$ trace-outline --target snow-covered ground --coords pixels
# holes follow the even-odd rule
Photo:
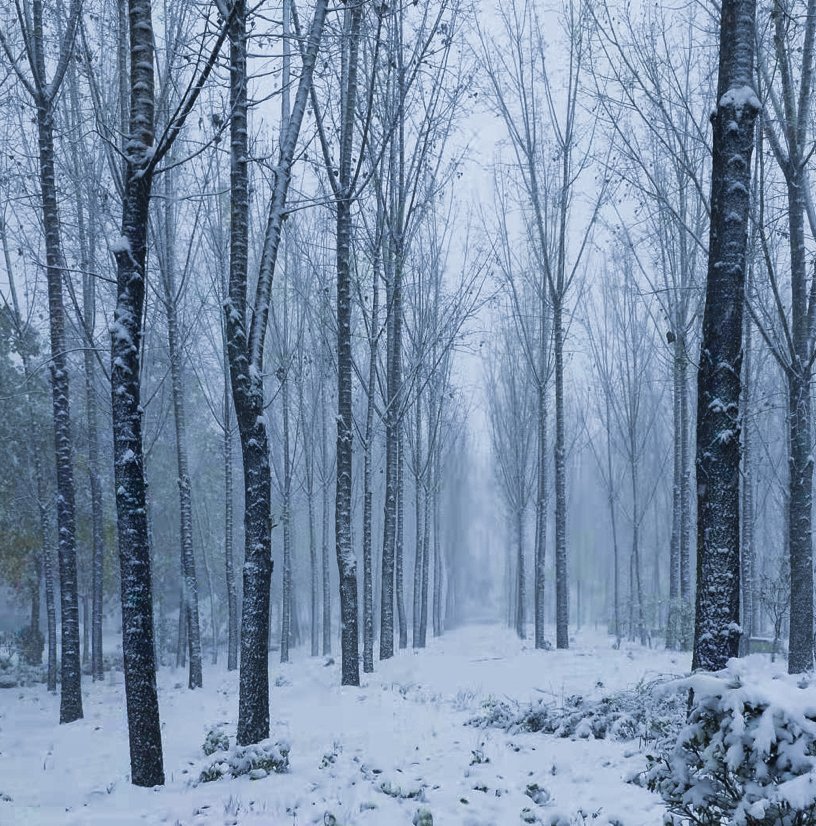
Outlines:
[[[237,709],[237,677],[220,666],[206,668],[204,690],[188,692],[185,672],[165,669],[158,675],[167,784],[161,789],[138,789],[128,783],[128,752],[122,676],[115,672],[102,685],[84,681],[85,719],[66,726],[58,726],[58,699],[40,687],[0,691],[0,825],[13,826],[156,824],[269,824],[273,826],[336,823],[340,826],[409,826],[420,806],[430,808],[435,826],[516,826],[526,808],[545,824],[552,813],[586,814],[586,823],[598,826],[616,820],[625,826],[659,826],[663,809],[657,797],[623,779],[644,760],[635,743],[557,739],[541,734],[514,734],[464,725],[490,696],[524,701],[575,694],[594,696],[634,684],[644,676],[687,671],[689,657],[632,645],[615,651],[607,637],[589,632],[579,633],[570,651],[538,652],[502,627],[483,625],[453,630],[421,652],[403,652],[364,678],[360,689],[339,687],[339,666],[296,649],[291,665],[271,665],[271,736],[290,741],[290,772],[253,781],[243,778],[192,785],[205,759],[201,749],[206,732],[220,722],[233,741]],[[547,790],[551,800],[537,805],[524,792],[531,783]],[[382,786],[406,795],[421,792],[421,799],[390,796]]]

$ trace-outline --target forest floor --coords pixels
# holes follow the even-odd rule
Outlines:
[[[58,726],[58,698],[41,687],[0,690],[0,825],[11,826],[162,824],[266,824],[280,826],[333,823],[343,826],[409,826],[421,806],[431,810],[434,826],[515,826],[521,822],[637,826],[659,826],[664,808],[657,797],[624,779],[645,762],[637,741],[574,740],[465,725],[490,697],[525,702],[548,698],[558,701],[570,695],[599,696],[637,683],[643,677],[687,671],[689,656],[625,644],[616,651],[607,636],[588,630],[579,633],[569,651],[537,651],[500,626],[479,625],[453,630],[421,652],[406,651],[364,676],[361,689],[339,687],[339,663],[308,657],[306,650],[294,649],[292,664],[279,665],[271,653],[271,736],[290,742],[290,771],[253,781],[245,777],[193,785],[206,759],[201,748],[207,731],[219,723],[233,741],[237,708],[237,676],[222,665],[205,667],[205,689],[192,693],[186,689],[186,671],[163,669],[158,675],[167,785],[156,789],[139,789],[128,783],[128,747],[122,675],[114,672],[102,683],[83,682],[85,718],[70,725]],[[531,783],[547,790],[546,800],[534,803],[526,792]]]

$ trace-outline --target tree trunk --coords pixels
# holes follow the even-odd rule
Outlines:
[[[420,613],[420,647],[426,648],[428,605],[429,575],[430,540],[431,520],[430,506],[431,490],[434,483],[431,440],[431,435],[429,431],[428,438],[428,467],[426,473],[426,482],[423,487],[423,531],[422,554]],[[429,414],[429,429],[431,422],[431,418]]]
[[[526,590],[524,550],[524,514],[521,508],[516,510],[515,519],[516,551],[517,557],[517,565],[516,610],[515,623],[516,631],[520,639],[526,639],[526,619],[525,612]]]
[[[638,473],[638,464],[633,452],[637,450],[635,433],[630,433],[630,443],[633,456],[630,467],[630,475],[632,502],[632,565],[634,570],[636,591],[635,590],[636,613],[638,632],[641,645],[646,646],[647,642],[644,615],[643,595],[640,556],[640,524],[641,518],[639,500]]]
[[[57,484],[57,500],[56,505],[58,536],[57,546],[60,581],[61,657],[61,686],[60,723],[67,723],[82,718],[81,674],[75,526],[75,491],[73,478],[68,365],[66,352],[64,307],[62,289],[66,268],[62,246],[55,174],[53,126],[53,95],[45,86],[44,38],[41,0],[32,2],[33,13],[34,71],[40,78],[43,88],[36,99],[41,200],[46,253],[51,357],[51,374]]]
[[[682,616],[680,590],[681,568],[680,556],[681,538],[681,520],[682,502],[681,495],[682,459],[680,399],[680,360],[683,356],[679,352],[678,338],[675,338],[672,366],[673,389],[672,393],[673,409],[673,471],[672,494],[672,522],[670,540],[669,579],[669,599],[666,638],[666,649],[674,650],[679,647],[681,634],[680,625]]]
[[[717,107],[713,115],[713,152],[709,254],[698,385],[697,452],[698,531],[697,536],[697,589],[693,668],[720,670],[738,649],[740,571],[739,456],[740,372],[742,353],[742,329],[751,164],[755,119],[760,106],[751,89],[754,62],[755,0],[728,0],[722,4]]]
[[[546,544],[549,497],[547,475],[547,443],[548,439],[547,426],[546,387],[543,377],[546,373],[545,355],[542,353],[539,369],[538,403],[537,420],[538,425],[537,440],[537,475],[534,577],[534,601],[535,647],[542,650],[546,644]]]
[[[179,596],[179,613],[177,627],[176,668],[182,668],[186,666],[187,662],[188,640],[187,641],[188,615],[184,599],[184,592],[183,586]]]
[[[555,366],[555,402],[556,412],[555,469],[555,533],[556,601],[556,647],[564,650],[569,647],[568,625],[569,613],[569,599],[566,534],[566,491],[564,393],[564,372],[563,357],[564,337],[561,296],[556,296],[553,301],[553,323]]]
[[[440,510],[439,503],[441,487],[439,476],[440,470],[439,466],[440,462],[439,448],[437,448],[436,463],[437,461],[436,482],[433,492],[433,582],[433,635],[438,638],[443,632],[442,593],[443,568],[442,549],[440,530]]]
[[[228,609],[228,654],[227,669],[232,672],[238,668],[238,604],[233,551],[233,486],[231,410],[229,394],[229,367],[227,362],[225,349],[223,417],[224,421],[223,444],[223,452],[225,491],[224,541],[225,557],[225,573]]]
[[[283,544],[283,561],[281,607],[280,652],[280,663],[289,663],[289,648],[292,637],[292,571],[290,509],[291,475],[289,417],[288,371],[286,367],[281,367],[279,373],[281,384],[281,395],[283,434],[283,505],[282,510]]]
[[[56,605],[54,575],[54,559],[52,547],[44,535],[43,541],[44,581],[46,604],[47,644],[48,659],[47,676],[47,688],[49,692],[55,693],[57,689]],[[47,523],[48,517],[42,513],[46,510],[43,502],[40,506],[41,516],[41,525]]]
[[[741,558],[742,654],[749,653],[750,640],[755,631],[755,611],[754,594],[755,590],[754,519],[753,488],[753,444],[751,436],[753,409],[752,364],[752,339],[750,319],[746,318],[744,328],[743,397],[742,459],[743,470],[742,477],[742,515]]]
[[[322,652],[325,657],[331,655],[332,648],[331,627],[331,587],[329,563],[329,476],[327,422],[327,407],[324,395],[325,382],[322,381],[320,394],[321,414],[321,426],[322,492],[322,506],[321,510],[322,518],[321,544],[322,578]]]
[[[269,600],[272,569],[271,550],[271,478],[268,437],[263,400],[262,377],[251,369],[246,347],[247,335],[245,308],[247,285],[248,225],[249,202],[246,65],[247,13],[245,0],[237,0],[229,26],[230,60],[231,217],[229,295],[226,308],[227,346],[233,402],[242,447],[245,513],[245,551],[240,646],[239,707],[237,742],[242,745],[259,742],[269,736],[268,640],[269,636]]]
[[[358,686],[360,682],[358,648],[358,605],[356,560],[352,538],[352,479],[353,441],[351,321],[351,253],[352,157],[356,113],[357,77],[360,34],[362,19],[362,6],[358,5],[346,10],[344,56],[341,84],[343,90],[338,182],[339,190],[336,195],[337,342],[338,389],[336,495],[335,516],[336,550],[340,582],[342,684]]]
[[[420,468],[422,460],[422,438],[421,393],[417,396],[416,405],[415,442],[414,497],[415,525],[415,542],[413,588],[412,625],[412,648],[420,647],[421,595],[423,548],[423,539],[424,535],[421,505],[422,501],[421,492],[423,482]]]
[[[56,691],[57,650],[56,643],[56,617],[53,570],[53,550],[51,545],[48,497],[40,452],[37,448],[31,391],[32,370],[27,347],[23,344],[24,324],[16,290],[4,221],[0,215],[0,237],[8,280],[20,356],[26,381],[26,401],[31,414],[28,418],[28,435],[37,497],[40,537],[40,548],[33,561],[33,578],[36,590],[36,602],[39,603],[41,580],[44,580],[46,603],[47,647],[47,688],[51,693]],[[39,629],[39,607],[32,607],[32,625],[36,617],[37,629]]]
[[[312,657],[318,656],[320,649],[319,643],[320,639],[319,612],[320,607],[319,596],[319,576],[315,519],[313,454],[306,460],[309,466],[307,488],[308,525],[309,533],[310,583],[310,653]],[[313,447],[309,446],[306,451],[311,451]]]
[[[386,333],[386,397],[385,420],[385,491],[383,529],[383,548],[381,562],[381,610],[379,659],[384,660],[394,655],[394,589],[396,537],[398,425],[396,360],[396,348],[397,309],[395,299],[394,271],[392,250],[393,246],[389,238],[388,253],[385,267],[386,275],[386,308],[387,312]]]
[[[374,401],[376,389],[379,328],[379,292],[380,264],[379,243],[375,240],[372,281],[372,303],[369,339],[369,355],[364,453],[363,581],[363,670],[367,673],[373,672],[374,624],[372,546],[373,489],[372,484],[372,455],[374,428]],[[393,582],[393,509],[386,507],[386,519],[390,510],[391,532],[391,563],[383,573],[383,593],[386,589],[386,582]],[[381,594],[382,611],[390,614],[390,648],[393,655],[393,594],[392,587],[387,601]],[[388,643],[384,646],[383,632],[381,627],[380,658],[388,651]],[[386,485],[391,486],[393,495],[392,480],[387,479]],[[389,541],[384,538],[384,549]],[[378,230],[381,223],[378,216]],[[386,468],[387,477],[390,468]]]
[[[680,642],[681,649],[687,651],[693,647],[693,593],[690,551],[691,539],[691,464],[689,398],[687,371],[688,363],[685,333],[677,339],[682,342],[679,367],[680,417],[681,432],[680,437],[681,459],[680,492],[681,505],[680,518]]]
[[[176,231],[173,200],[174,192],[172,173],[167,171],[164,182],[164,265],[162,275],[167,326],[172,398],[175,428],[176,456],[181,548],[181,570],[189,652],[189,664],[188,687],[192,689],[203,687],[203,680],[198,591],[193,540],[191,484],[186,436],[186,417],[182,367],[183,354],[181,346],[177,312],[178,298],[175,281],[175,235]]]
[[[404,599],[404,454],[401,419],[397,424],[397,484],[396,493],[397,497],[395,551],[395,584],[399,631],[399,649],[407,649],[407,620]]]

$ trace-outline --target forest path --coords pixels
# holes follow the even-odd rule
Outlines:
[[[98,685],[85,681],[86,719],[66,726],[56,726],[58,700],[41,687],[0,691],[0,792],[12,800],[0,803],[0,822],[5,826],[172,824],[267,824],[274,826],[322,824],[330,812],[339,826],[409,826],[420,805],[431,809],[436,826],[514,826],[519,822],[581,824],[579,808],[594,826],[617,821],[627,826],[658,826],[663,808],[654,796],[622,779],[643,762],[635,743],[557,739],[539,734],[515,734],[464,726],[489,696],[523,701],[610,692],[660,673],[678,673],[689,667],[685,656],[628,645],[614,651],[608,638],[586,630],[569,651],[536,651],[500,625],[475,625],[453,630],[421,652],[403,652],[363,679],[362,689],[339,687],[339,664],[311,658],[298,648],[290,665],[272,664],[271,711],[273,737],[291,742],[291,772],[254,781],[243,778],[193,786],[190,782],[205,761],[201,748],[207,730],[220,723],[233,740],[237,699],[237,675],[218,666],[205,671],[205,689],[188,692],[185,672],[162,669],[159,679],[167,785],[159,790],[136,789],[127,782],[128,752],[121,673]],[[535,804],[525,792],[531,783],[547,790],[544,805]]]

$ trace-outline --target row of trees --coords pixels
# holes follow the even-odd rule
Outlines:
[[[31,659],[36,662],[41,579],[46,585],[50,687],[56,688],[54,533],[59,554],[61,722],[82,717],[80,601],[90,615],[92,675],[103,677],[102,627],[111,580],[110,547],[118,544],[122,632],[133,783],[153,786],[164,779],[155,670],[168,654],[170,604],[178,594],[177,665],[188,661],[190,689],[202,686],[206,628],[216,658],[220,625],[226,624],[228,669],[239,667],[238,742],[251,744],[269,736],[268,664],[273,632],[284,663],[308,619],[311,654],[332,653],[334,576],[329,556],[334,512],[343,684],[360,685],[359,634],[363,641],[363,670],[373,671],[377,629],[380,659],[393,656],[396,644],[425,646],[428,628],[440,635],[450,606],[440,509],[448,472],[461,448],[462,405],[451,372],[452,357],[480,300],[483,275],[476,250],[461,250],[452,234],[460,150],[451,139],[466,91],[467,61],[452,58],[463,42],[458,5],[391,9],[358,2],[333,11],[321,0],[307,10],[285,0],[276,21],[243,3],[153,8],[149,1],[73,3],[67,17],[33,0],[5,11],[0,41],[8,70],[2,88],[7,111],[3,187],[10,197],[2,222],[6,279],[4,289],[4,405],[17,411],[25,398],[32,439],[20,445],[21,421],[9,422],[25,478],[11,481],[4,507],[33,501],[40,519],[37,538],[12,538],[14,553],[4,553],[4,577],[27,588],[32,602]],[[47,452],[42,441],[38,271],[41,243],[29,230],[39,222],[44,227],[55,449]],[[76,435],[87,447],[90,497],[75,496]],[[273,536],[282,536],[278,619],[270,608]],[[234,559],[235,507],[243,504],[244,559],[240,589]],[[29,190],[28,144],[38,138],[40,198]],[[210,517],[221,499],[224,543],[216,550]],[[81,421],[67,389],[79,379],[85,386]],[[77,519],[92,529],[92,559],[77,538]],[[241,448],[243,486],[234,491],[234,440]],[[362,533],[362,606],[358,605],[357,525]],[[51,469],[56,469],[57,526],[51,526]],[[117,532],[113,544],[107,488],[115,493]],[[202,564],[210,598],[209,619],[202,609]],[[176,484],[175,508],[160,495]],[[211,568],[217,553],[224,577]]]
[[[808,271],[816,233],[807,176],[813,141],[810,107],[816,15],[812,3],[775,0],[766,8],[735,0],[704,27],[691,11],[654,7],[640,14],[576,0],[560,7],[561,38],[553,38],[536,4],[515,0],[479,22],[453,0],[419,6],[282,2],[271,15],[240,0],[154,8],[150,0],[73,0],[66,11],[23,0],[1,13],[4,209],[0,226],[5,275],[0,330],[6,463],[23,471],[2,481],[3,571],[32,601],[26,656],[41,659],[40,594],[44,583],[49,688],[57,686],[57,597],[59,593],[61,722],[82,717],[82,650],[95,680],[103,677],[103,626],[116,546],[133,783],[152,786],[164,780],[155,671],[174,642],[176,664],[188,663],[190,689],[203,685],[206,645],[217,658],[221,628],[226,634],[228,668],[239,668],[238,742],[245,745],[269,737],[269,653],[275,644],[284,663],[308,632],[310,654],[331,653],[334,626],[340,633],[342,683],[352,686],[399,647],[421,647],[455,614],[465,553],[461,528],[466,402],[453,376],[470,320],[490,296],[485,388],[496,481],[507,511],[508,617],[524,637],[531,603],[536,648],[548,647],[547,620],[554,619],[556,646],[569,646],[570,602],[590,598],[615,633],[648,642],[658,628],[671,648],[695,649],[695,666],[716,667],[761,625],[761,572],[777,571],[777,555],[758,551],[783,537],[790,559],[790,669],[799,672],[813,665],[810,386],[814,347],[814,280]],[[479,217],[487,243],[474,240],[462,193],[462,125],[478,96],[506,135],[493,166],[493,208]],[[579,546],[576,513],[587,518],[596,501],[609,523],[600,559]],[[691,439],[694,398],[697,404],[697,605],[693,617]],[[702,55],[709,55],[722,25],[718,89]],[[245,544],[240,578],[233,558],[237,525]],[[713,159],[704,114],[715,99]],[[759,102],[764,106],[758,151],[751,155]],[[44,364],[50,371],[51,410],[44,409]],[[587,484],[581,456],[589,456],[595,488]],[[41,437],[46,421],[54,427],[52,448]],[[691,375],[700,348],[697,397]],[[80,461],[89,489],[74,481]],[[240,445],[242,485],[234,481]]]
[[[604,503],[609,531],[598,540],[609,553],[601,568],[602,617],[619,640],[625,634],[646,644],[656,630],[671,648],[691,649],[696,633],[695,664],[714,668],[743,641],[779,622],[778,595],[762,585],[790,567],[790,669],[806,670],[813,662],[810,433],[810,374],[812,363],[812,276],[804,272],[815,249],[807,169],[814,140],[809,104],[813,75],[814,11],[808,3],[735,4],[702,28],[695,12],[658,7],[637,13],[610,5],[565,4],[557,41],[540,9],[522,0],[501,7],[497,26],[485,26],[478,40],[486,69],[485,94],[506,135],[495,169],[495,214],[484,219],[497,238],[495,251],[500,297],[495,316],[500,332],[487,373],[497,485],[507,514],[514,562],[507,592],[513,624],[525,635],[528,567],[532,563],[536,646],[544,639],[540,611],[550,570],[554,568],[559,645],[566,645],[566,592],[580,612],[580,580],[567,587],[563,495],[565,450],[576,474],[588,459],[596,484],[572,494],[573,521],[592,520],[593,509]],[[555,490],[554,566],[546,562],[548,501]],[[691,494],[693,404],[697,404],[697,508]],[[714,87],[713,43],[723,25],[719,87]],[[692,530],[697,516],[697,612],[695,624]],[[576,547],[571,568],[577,580],[592,576]],[[711,155],[707,111],[716,98],[715,151]],[[564,337],[573,387],[564,407]],[[756,19],[757,60],[744,42]],[[753,161],[754,122],[760,110],[757,153]],[[690,382],[701,350],[697,394]]]

